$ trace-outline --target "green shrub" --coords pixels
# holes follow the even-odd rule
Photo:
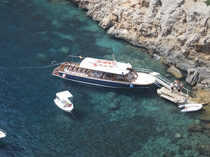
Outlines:
[[[207,0],[206,2],[207,6],[210,5],[210,0]]]

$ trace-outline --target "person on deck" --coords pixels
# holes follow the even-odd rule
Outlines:
[[[170,85],[170,89],[171,93],[174,91],[174,85],[173,81]]]
[[[179,91],[179,87],[180,88],[178,80],[175,80],[174,83],[174,87],[175,87],[177,91]]]
[[[183,87],[183,83],[181,81],[179,84],[178,92],[182,92],[181,91]]]

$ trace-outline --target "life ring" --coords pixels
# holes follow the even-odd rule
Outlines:
[[[62,77],[66,78],[66,74],[63,74]]]
[[[72,105],[73,104],[69,104],[68,107],[71,107]]]
[[[99,66],[95,63],[93,63],[95,68],[97,66]]]

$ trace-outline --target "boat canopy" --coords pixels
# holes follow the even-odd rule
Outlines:
[[[82,68],[84,68],[98,71],[110,73],[124,75],[128,74],[131,71],[127,69],[131,69],[132,67],[130,63],[125,63],[114,61],[104,60],[92,58],[86,57],[88,58],[83,59],[83,61],[81,62],[79,67]]]
[[[64,91],[62,92],[56,93],[56,96],[61,100],[65,100],[65,99],[73,97],[73,95],[68,91]]]

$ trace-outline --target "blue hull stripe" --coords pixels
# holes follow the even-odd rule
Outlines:
[[[67,74],[65,72],[66,78],[62,77],[64,73],[59,72],[59,76],[62,78],[69,80],[78,82],[88,84],[99,86],[113,88],[147,88],[151,86],[152,85],[133,85],[132,83],[132,85],[128,83],[114,82],[103,80],[101,80],[90,78],[78,76]]]

